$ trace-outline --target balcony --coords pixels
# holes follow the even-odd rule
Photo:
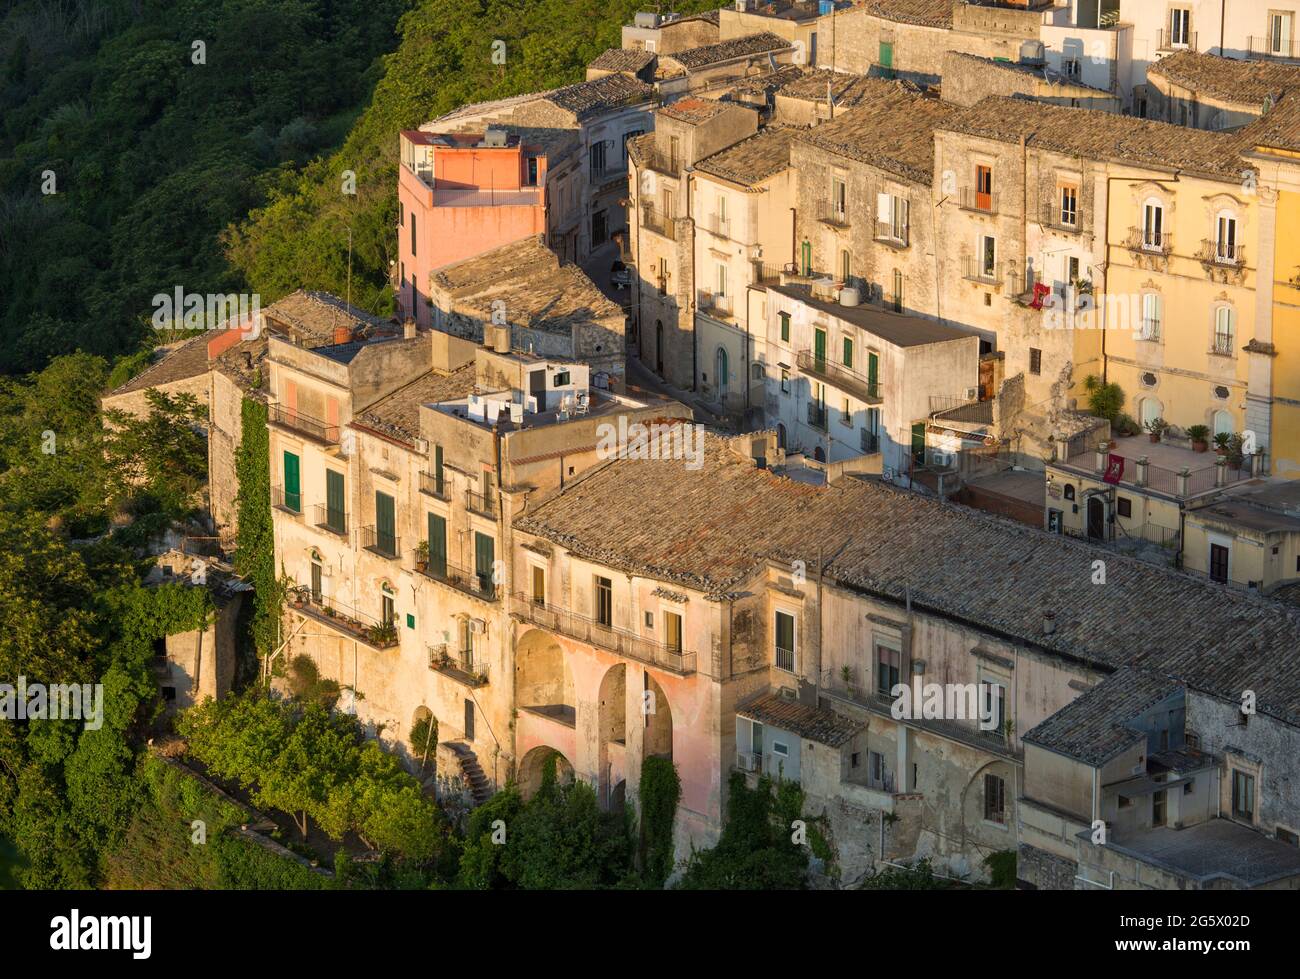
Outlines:
[[[873,433],[863,428],[860,433],[860,449],[862,453],[867,455],[876,454],[881,451],[880,444],[880,439],[878,433]]]
[[[1164,52],[1190,49],[1197,50],[1197,44],[1198,32],[1181,31],[1172,33],[1168,28],[1159,30],[1158,35],[1157,51]]]
[[[321,420],[281,405],[271,405],[268,410],[268,420],[270,424],[289,430],[324,445],[337,445],[339,441],[339,425],[335,424],[331,425]]]
[[[482,516],[495,519],[497,515],[495,506],[496,502],[496,495],[490,489],[484,493],[480,493],[470,490],[466,490],[466,505],[469,510]]]
[[[812,350],[802,350],[797,353],[796,358],[799,369],[805,374],[819,378],[826,383],[867,403],[879,404],[881,400],[879,382],[844,365],[817,356]]]
[[[1238,270],[1243,267],[1245,260],[1245,249],[1243,245],[1233,242],[1226,242],[1203,239],[1197,254],[1197,259],[1205,265],[1234,270]]]
[[[696,673],[696,653],[677,647],[656,642],[627,631],[603,624],[560,607],[536,603],[531,596],[515,593],[515,612],[525,620],[538,627],[646,664],[683,676]]]
[[[675,177],[680,176],[683,161],[679,156],[661,151],[656,146],[649,149],[641,151],[642,166],[667,176]]]
[[[875,224],[875,232],[874,237],[877,242],[898,248],[907,248],[909,244],[909,227],[891,222],[878,220]]]
[[[1002,282],[998,276],[995,265],[991,266],[977,259],[973,256],[964,256],[962,262],[962,275],[966,280],[997,288],[1002,288]]]
[[[778,646],[774,648],[775,655],[774,660],[776,668],[786,672],[793,673],[795,670],[795,664],[796,660],[795,651]]]
[[[698,305],[701,311],[720,319],[729,319],[733,317],[732,298],[726,295],[710,292],[701,292],[699,296]]]
[[[641,228],[654,232],[674,242],[678,240],[678,234],[675,219],[667,216],[657,209],[652,207],[643,207],[641,211]]]
[[[313,524],[318,528],[340,536],[346,537],[348,532],[348,518],[346,512],[329,508],[328,506],[318,504],[313,507]]]
[[[626,187],[628,178],[628,171],[626,167],[612,166],[601,168],[591,168],[590,173],[590,184],[597,194],[606,193],[616,188]]]
[[[489,681],[489,676],[486,663],[475,662],[472,650],[452,651],[446,643],[428,646],[428,668],[465,686],[475,688],[487,685]]]
[[[1137,254],[1144,254],[1167,258],[1172,251],[1172,234],[1160,230],[1131,227],[1124,246],[1129,250]]]
[[[783,267],[756,261],[751,261],[752,275],[752,285],[780,285]]]
[[[965,187],[960,190],[959,197],[959,206],[965,210],[992,215],[998,213],[999,200],[997,194],[981,192],[971,187]]]
[[[443,559],[439,560],[435,554],[433,561],[427,559],[416,561],[416,571],[424,576],[454,588],[466,594],[485,601],[494,602],[499,599],[500,589],[492,583],[492,571],[481,572],[462,568],[449,564]]]
[[[400,641],[396,624],[392,621],[385,622],[348,605],[318,594],[314,595],[309,587],[300,585],[290,588],[288,598],[290,607],[295,611],[318,622],[351,639],[355,639],[375,649],[385,649],[398,646]]]
[[[1081,219],[1077,209],[1073,211],[1067,211],[1063,209],[1059,202],[1049,202],[1043,206],[1041,223],[1045,227],[1061,232],[1072,234],[1079,234],[1082,229]]]
[[[846,228],[850,226],[846,202],[842,201],[823,200],[818,202],[817,211],[817,217],[820,222],[835,227]]]
[[[807,424],[814,429],[823,432],[827,431],[828,414],[826,406],[815,402],[809,402],[807,406]]]
[[[421,492],[447,502],[450,498],[448,483],[445,474],[437,474],[421,471],[419,475],[419,488]]]
[[[361,529],[361,542],[363,548],[382,557],[394,560],[398,559],[400,555],[400,538],[389,532],[378,529],[374,524]]]
[[[1300,49],[1294,37],[1275,35],[1264,37],[1252,36],[1248,38],[1248,57],[1255,59],[1300,60]]]
[[[712,234],[725,238],[730,238],[730,219],[718,214],[711,214],[703,222],[705,228]]]
[[[296,516],[302,514],[302,492],[292,493],[286,493],[282,486],[272,486],[271,491],[271,507]]]
[[[1120,480],[1122,484],[1179,499],[1189,498],[1251,478],[1251,462],[1248,456],[1235,465],[1232,460],[1166,441],[1152,443],[1146,435],[1115,438],[1110,443],[1108,453],[1122,457],[1125,461]],[[1095,440],[1089,439],[1076,444],[1072,443],[1066,464],[1069,468],[1087,473],[1099,473]]]

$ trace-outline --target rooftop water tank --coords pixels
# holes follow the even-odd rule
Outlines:
[[[861,301],[860,291],[854,287],[846,287],[840,290],[839,297],[839,302],[841,306],[848,307],[855,307],[859,305]]]
[[[1046,51],[1044,43],[1039,40],[1025,40],[1020,47],[1020,62],[1025,65],[1042,66],[1046,64]]]

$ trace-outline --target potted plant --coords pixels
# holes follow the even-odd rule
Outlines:
[[[1221,432],[1214,435],[1213,438],[1216,453],[1222,456],[1227,454],[1232,437],[1230,433]]]
[[[856,697],[857,693],[853,670],[848,664],[841,667],[841,678],[849,692],[851,696]]]
[[[1186,431],[1187,437],[1192,441],[1192,447],[1195,452],[1202,453],[1206,452],[1208,448],[1209,429],[1208,426],[1201,424],[1196,424],[1188,427]]]
[[[429,545],[427,540],[422,540],[417,544],[416,551],[416,566],[418,571],[423,572],[428,568]]]
[[[1151,443],[1158,443],[1162,435],[1169,425],[1163,418],[1157,417],[1145,423],[1144,427],[1150,437]]]

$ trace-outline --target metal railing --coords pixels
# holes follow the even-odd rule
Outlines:
[[[397,559],[400,554],[400,538],[393,534],[379,529],[375,524],[361,528],[361,540],[363,548],[384,557],[391,559]]]
[[[271,503],[274,508],[296,515],[302,513],[302,492],[287,493],[282,486],[272,486],[271,491]]]
[[[900,226],[893,222],[877,220],[875,224],[875,241],[899,247],[907,247],[909,243],[909,226],[905,224]]]
[[[878,380],[874,380],[842,364],[823,358],[818,358],[812,350],[803,350],[796,353],[796,359],[799,369],[804,373],[814,375],[839,389],[847,392],[864,401],[880,401],[880,385]]]
[[[339,425],[335,424],[331,425],[321,420],[281,405],[270,405],[268,419],[271,424],[290,429],[321,443],[333,445],[339,442]]]
[[[818,202],[817,213],[818,221],[837,227],[849,227],[849,220],[847,203],[828,200],[822,200]]]
[[[673,241],[677,241],[677,233],[676,220],[653,207],[643,206],[641,210],[641,227],[654,232]]]
[[[1176,34],[1172,33],[1168,28],[1158,30],[1158,39],[1157,50],[1164,51],[1189,48],[1195,50],[1197,46],[1198,32],[1181,31]]]
[[[863,454],[875,454],[880,452],[880,436],[863,428],[860,433],[860,449]]]
[[[1082,229],[1081,217],[1077,208],[1071,213],[1063,209],[1059,201],[1053,201],[1045,204],[1043,208],[1042,224],[1056,230],[1072,233],[1079,233]]]
[[[607,650],[620,655],[683,675],[694,673],[696,669],[696,653],[648,639],[617,627],[603,625],[594,620],[561,607],[536,603],[529,594],[515,593],[516,611],[534,625]]]
[[[313,523],[317,527],[339,535],[346,535],[348,531],[348,518],[345,511],[332,509],[322,504],[318,504],[313,507]]]
[[[1216,241],[1212,239],[1203,239],[1197,257],[1203,263],[1232,268],[1240,268],[1245,263],[1245,250],[1243,245],[1235,242]]]
[[[1254,36],[1248,37],[1248,55],[1252,58],[1273,58],[1291,60],[1300,59],[1300,48],[1297,44],[1295,38],[1288,36],[1273,35],[1264,37]]]
[[[1160,230],[1131,227],[1126,242],[1128,250],[1158,254],[1168,256],[1172,249],[1172,237],[1170,233]]]
[[[666,153],[654,147],[640,151],[643,166],[669,176],[679,176],[684,160],[679,156],[675,156],[670,153]]]
[[[703,224],[708,231],[723,237],[730,237],[730,219],[715,213],[708,216]]]
[[[378,648],[387,648],[398,645],[400,641],[395,620],[385,621],[359,609],[328,596],[313,595],[311,588],[305,585],[297,585],[289,591],[289,606],[294,609]]]
[[[472,490],[466,490],[466,505],[468,509],[483,516],[495,518],[496,514],[495,507],[495,495],[491,489],[484,493],[479,493]]]
[[[486,662],[476,662],[472,650],[452,650],[447,643],[427,646],[428,658],[428,668],[432,671],[442,673],[468,686],[475,687],[486,685],[489,681],[489,672]]]
[[[701,310],[723,317],[730,317],[733,313],[731,296],[707,291],[703,291],[699,295],[698,304]]]
[[[500,589],[492,582],[492,572],[467,569],[450,564],[444,558],[434,554],[422,562],[417,562],[416,569],[420,574],[469,594],[487,601],[496,601],[500,595]]]
[[[992,270],[988,269],[981,260],[973,256],[964,256],[962,262],[963,278],[967,280],[1000,287],[1002,283],[995,266]]]
[[[448,485],[449,481],[444,474],[437,474],[421,471],[419,475],[420,479],[420,491],[426,494],[444,500],[449,499]]]
[[[959,202],[962,209],[989,214],[998,214],[999,199],[997,194],[990,192],[986,193],[977,191],[974,187],[966,187],[960,189]]]
[[[827,431],[827,410],[825,405],[818,404],[817,402],[808,402],[807,421],[809,426],[823,432]]]
[[[795,670],[795,651],[777,646],[774,649],[774,660],[776,668],[793,673]]]

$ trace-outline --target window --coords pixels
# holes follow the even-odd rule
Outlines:
[[[775,662],[777,668],[791,673],[795,672],[796,659],[795,640],[795,620],[793,615],[778,610],[775,614],[774,630],[775,634]]]
[[[1223,545],[1211,543],[1209,549],[1209,575],[1211,580],[1225,584],[1229,580],[1230,548]]]
[[[1276,56],[1288,58],[1293,57],[1292,45],[1293,25],[1294,14],[1285,12],[1269,12],[1268,27],[1269,32],[1267,40],[1269,54]]]
[[[850,426],[852,422],[852,414],[850,406],[850,401],[847,397],[843,399],[842,406],[841,421],[844,426]]]
[[[394,626],[396,617],[395,610],[395,595],[390,586],[386,584],[381,588],[381,620],[384,626]]]
[[[992,194],[992,188],[993,172],[991,166],[977,165],[976,170],[976,182],[975,207],[980,210],[993,211]]]
[[[870,787],[878,789],[886,789],[889,781],[889,776],[884,761],[883,753],[873,751],[868,753],[868,783]]]
[[[849,250],[841,250],[840,257],[841,260],[840,277],[845,286],[849,284],[851,279],[851,256]]]
[[[847,187],[845,181],[839,177],[832,177],[832,212],[836,220],[845,220],[847,207]]]
[[[908,222],[908,200],[895,195],[882,193],[878,195],[877,214],[877,237],[899,243],[907,242]]]
[[[1276,839],[1292,846],[1300,846],[1300,835],[1279,825],[1276,829]]]
[[[1074,186],[1066,185],[1059,188],[1060,197],[1059,218],[1061,225],[1072,228],[1077,226],[1078,213],[1077,208],[1078,189]]]
[[[1254,777],[1238,770],[1233,770],[1232,785],[1232,817],[1253,822],[1255,809],[1255,781]]]
[[[634,129],[624,134],[623,143],[622,156],[625,163],[628,158],[628,142],[644,134],[644,129]]]
[[[673,652],[680,653],[682,649],[682,616],[674,612],[664,611],[664,644],[667,649]]]
[[[780,389],[782,393],[786,394],[790,393],[790,379],[789,370],[785,368],[781,368]]]
[[[566,370],[557,372],[554,376],[552,384],[555,388],[565,387],[571,385],[571,376],[569,371]]]
[[[715,292],[717,298],[725,299],[727,292],[727,266],[723,264],[717,264],[715,272],[715,281],[716,285]]]
[[[1142,304],[1142,319],[1140,329],[1140,338],[1147,341],[1158,342],[1161,335],[1162,307],[1162,297],[1156,293],[1144,293]]]
[[[1167,803],[1166,790],[1160,790],[1153,793],[1152,798],[1152,827],[1164,826],[1166,823]]]
[[[399,199],[399,226],[405,226],[404,211],[404,202]]]
[[[283,507],[298,514],[301,510],[300,459],[298,455],[286,451],[283,455],[284,483],[283,496]]]
[[[537,186],[539,173],[538,161],[536,157],[529,157],[526,162],[526,186],[534,187]],[[626,143],[624,146],[624,158],[626,161]]]
[[[333,470],[326,470],[326,492],[327,500],[324,525],[327,529],[339,534],[347,533],[347,526],[345,508],[344,479],[343,474]]]
[[[1181,8],[1176,8],[1170,11],[1170,46],[1188,47],[1190,34],[1189,30],[1191,9]]]
[[[893,269],[893,292],[890,305],[894,312],[901,313],[903,309],[904,277],[902,271],[898,269]]]
[[[445,577],[447,572],[447,530],[446,519],[442,515],[432,512],[427,515],[428,569],[429,573],[436,577]]]
[[[995,276],[996,270],[996,240],[993,236],[983,235],[980,240],[980,256],[979,273],[981,277],[992,280]]]
[[[1234,349],[1235,319],[1235,312],[1231,307],[1221,306],[1215,310],[1215,331],[1212,352],[1219,355],[1232,356]]]
[[[1219,410],[1214,413],[1213,418],[1213,435],[1226,434],[1233,435],[1234,429],[1234,422],[1230,412]]]
[[[375,528],[374,549],[379,552],[390,556],[397,555],[397,541],[395,533],[395,502],[393,496],[377,491],[375,495],[376,521]]]
[[[657,279],[659,295],[662,296],[666,294],[668,279],[669,275],[667,259],[662,257],[658,260]]]
[[[494,568],[495,563],[494,550],[494,539],[489,535],[476,531],[474,535],[475,541],[475,572],[481,592],[491,594],[495,593]]]
[[[676,136],[670,136],[670,169],[677,172],[680,156],[680,138]]]
[[[853,339],[845,336],[842,340],[843,347],[842,351],[843,365],[849,368],[853,367],[854,360]]]
[[[410,226],[410,237],[411,253],[413,257],[417,255],[417,230],[416,226],[417,222],[416,215],[413,211]]]
[[[1126,809],[1132,807],[1132,800],[1128,797],[1120,795],[1117,800],[1117,805],[1119,809]]]
[[[531,578],[532,584],[532,600],[535,605],[544,606],[546,603],[546,573],[543,567],[534,565],[532,568]]]
[[[1042,356],[1041,349],[1037,348],[1029,348],[1029,373],[1036,375],[1041,375],[1041,362]]]
[[[984,820],[1004,825],[1006,821],[1005,806],[1005,781],[1002,777],[991,774],[984,774]]]
[[[612,580],[597,575],[594,580],[596,620],[601,626],[612,627]]]
[[[779,312],[781,342],[789,342],[790,338],[790,332],[791,318],[789,313],[785,312]]]
[[[1163,233],[1163,207],[1159,201],[1153,199],[1147,201],[1144,207],[1141,245],[1147,249],[1160,250],[1164,244]]]
[[[1068,501],[1072,501],[1076,499],[1076,494],[1074,484],[1066,484],[1064,488],[1064,499]]]
[[[787,745],[781,742],[774,741],[772,745],[772,754],[783,757],[788,757],[789,751]]]
[[[435,491],[437,495],[441,496],[445,494],[445,480],[443,450],[441,445],[433,445],[434,459],[434,471]]]
[[[1119,517],[1128,518],[1132,517],[1131,502],[1131,498],[1117,497],[1117,513]]]
[[[879,698],[888,700],[893,698],[892,689],[900,683],[900,668],[901,654],[900,650],[877,644],[876,649],[876,693]]]
[[[322,583],[323,571],[322,566],[319,560],[313,559],[311,562],[311,593],[312,601],[317,604],[322,603],[323,593],[323,581]]]
[[[593,142],[590,149],[590,172],[593,178],[598,178],[604,173],[606,164],[606,142],[602,141]]]
[[[1236,262],[1237,222],[1234,215],[1223,213],[1218,216],[1216,223],[1215,251],[1214,256],[1216,261],[1228,263]]]
[[[987,688],[988,702],[990,706],[991,722],[993,726],[989,733],[999,738],[1005,735],[1005,709],[1006,689],[1002,684],[988,681],[982,681]]]

